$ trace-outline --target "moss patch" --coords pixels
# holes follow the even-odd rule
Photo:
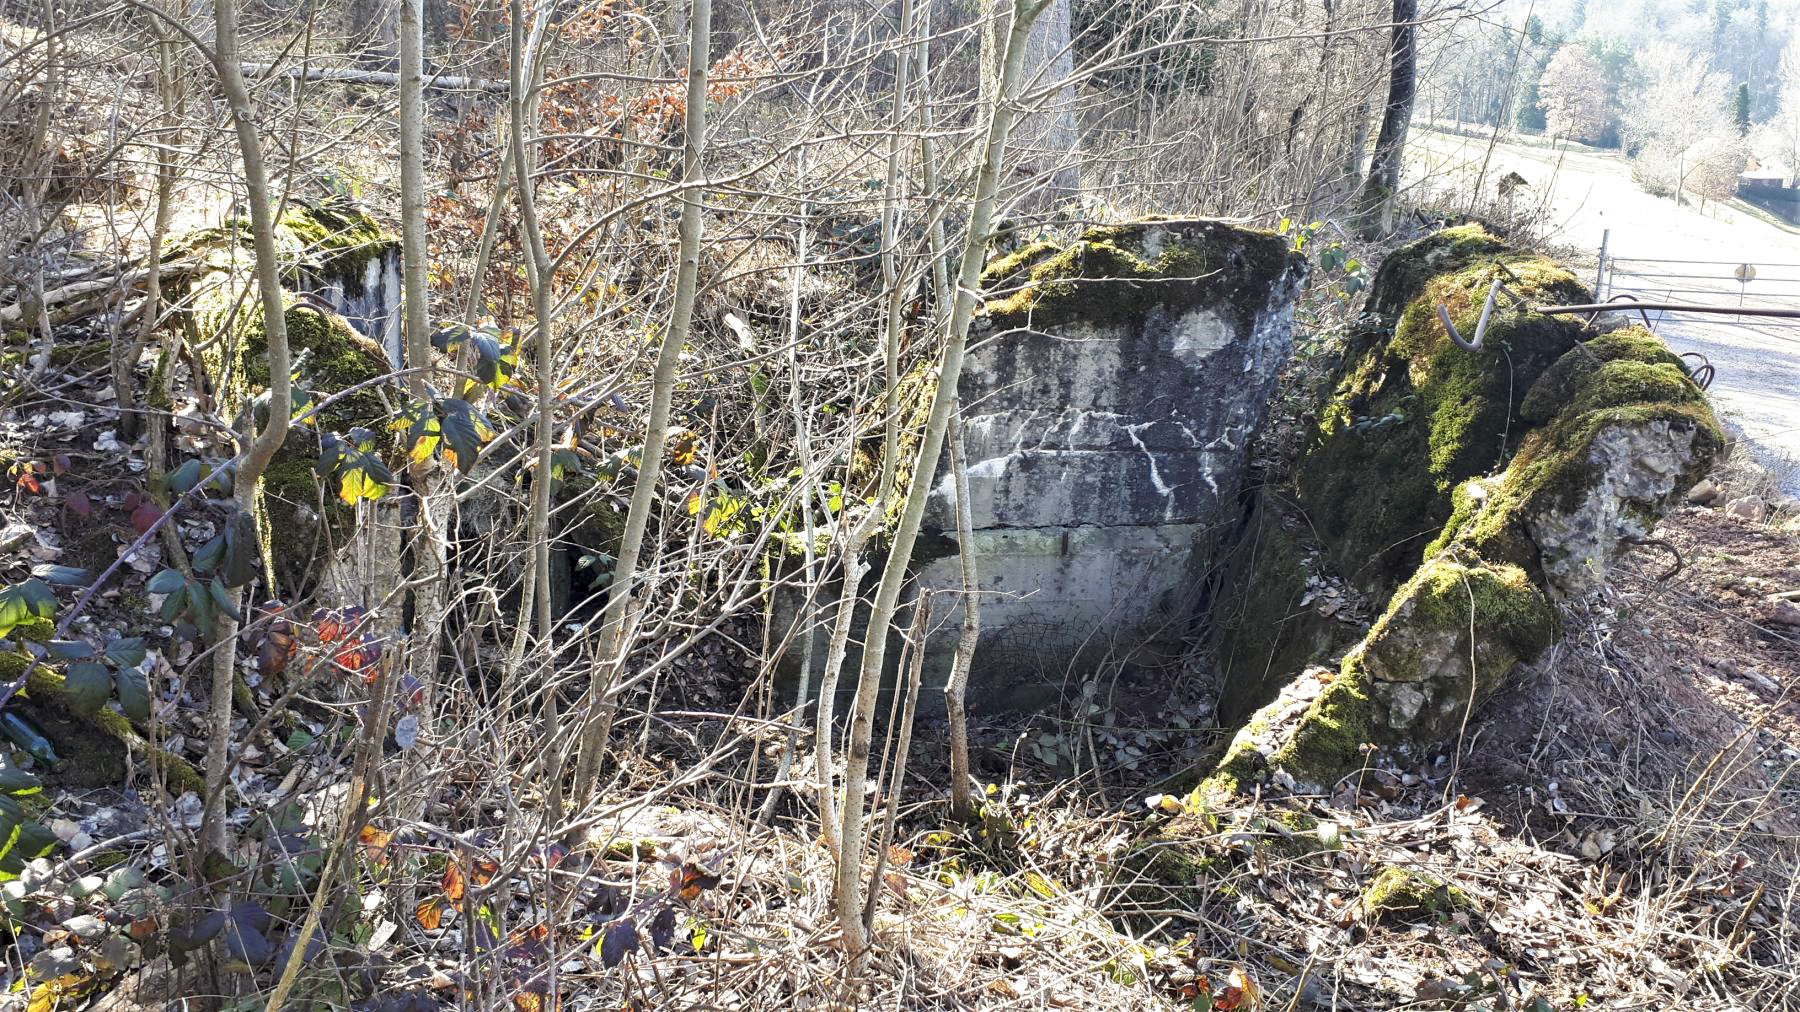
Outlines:
[[[1401,922],[1444,918],[1457,911],[1474,911],[1478,906],[1464,890],[1427,873],[1389,866],[1375,876],[1364,891],[1362,899],[1365,913],[1372,920],[1380,922]]]
[[[997,295],[979,311],[994,329],[1045,328],[1073,319],[1101,322],[1132,319],[1163,303],[1230,305],[1247,321],[1267,302],[1272,289],[1297,258],[1279,237],[1202,221],[1157,221],[1093,228],[1065,248],[1041,242],[994,260],[983,273],[983,286]]]
[[[1426,283],[1436,276],[1460,270],[1481,259],[1511,252],[1506,243],[1479,224],[1469,224],[1445,229],[1407,245],[1390,254],[1382,261],[1372,285],[1365,310],[1391,322],[1393,318],[1422,292]]]
[[[204,790],[204,781],[192,765],[167,751],[150,746],[126,717],[104,706],[92,715],[74,713],[65,702],[63,676],[42,663],[31,674],[23,691],[13,703],[40,727],[56,746],[62,763],[42,776],[47,784],[72,787],[118,786],[126,779],[128,750],[164,772],[171,793]],[[0,653],[0,682],[16,679],[25,669],[31,658],[16,652]]]

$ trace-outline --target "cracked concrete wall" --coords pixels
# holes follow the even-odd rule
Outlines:
[[[1097,230],[1059,251],[1047,250],[1013,276],[1022,285],[999,312],[991,302],[959,383],[984,630],[971,681],[971,699],[1002,706],[1030,706],[1037,689],[1055,690],[1070,671],[1110,657],[1153,663],[1180,649],[1202,573],[1212,564],[1222,536],[1237,527],[1249,449],[1291,348],[1292,306],[1306,267],[1278,236],[1206,222],[1165,221]],[[954,525],[955,492],[946,457],[925,520],[928,549],[916,570],[919,589],[948,592],[934,611],[927,668],[942,679],[963,621]],[[1007,278],[994,277],[988,287],[1004,289]]]

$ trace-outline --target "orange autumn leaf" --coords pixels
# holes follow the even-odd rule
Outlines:
[[[376,829],[371,826],[363,826],[358,835],[359,844],[363,847],[365,854],[369,859],[379,862],[385,862],[384,853],[392,838],[392,833]]]
[[[466,881],[464,874],[459,864],[454,860],[446,866],[442,882],[442,887],[445,895],[451,902],[460,902],[465,895]]]
[[[440,898],[430,898],[420,902],[417,906],[415,912],[415,917],[420,926],[426,930],[435,930],[441,925],[445,904]]]

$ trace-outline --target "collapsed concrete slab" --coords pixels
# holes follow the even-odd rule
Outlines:
[[[1240,642],[1264,700],[1275,683],[1275,698],[1251,715],[1212,774],[1197,790],[1195,802],[1268,783],[1303,792],[1329,791],[1374,750],[1403,751],[1456,738],[1514,668],[1539,656],[1561,632],[1557,602],[1591,593],[1604,584],[1610,565],[1705,473],[1724,442],[1710,408],[1678,357],[1641,327],[1597,334],[1568,319],[1511,306],[1497,314],[1480,351],[1457,348],[1438,319],[1439,306],[1468,334],[1496,270],[1511,274],[1513,288],[1533,305],[1588,298],[1571,273],[1541,256],[1512,249],[1477,225],[1440,233],[1393,253],[1377,278],[1369,303],[1376,319],[1352,339],[1292,477],[1320,555],[1331,559],[1347,581],[1379,604],[1372,626],[1340,659],[1318,657],[1298,671],[1262,669],[1250,639]],[[1304,573],[1278,559],[1270,573]]]

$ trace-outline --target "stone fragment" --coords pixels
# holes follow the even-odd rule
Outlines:
[[[1774,624],[1796,627],[1800,627],[1800,606],[1791,601],[1780,600],[1773,603],[1768,612],[1767,621]]]
[[[1730,500],[1725,507],[1726,513],[1756,522],[1762,521],[1768,513],[1767,503],[1759,496],[1749,495]]]
[[[1708,505],[1718,498],[1719,490],[1717,486],[1711,479],[1707,478],[1702,480],[1689,490],[1685,497],[1686,502],[1696,505]]]

